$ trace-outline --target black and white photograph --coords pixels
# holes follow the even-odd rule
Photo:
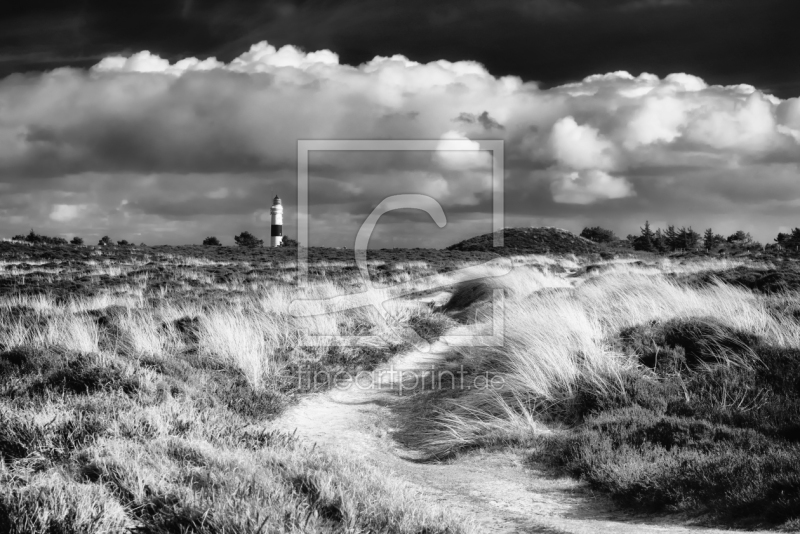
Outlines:
[[[800,17],[790,0],[114,0],[9,0],[0,7],[0,534],[654,534],[800,532]]]

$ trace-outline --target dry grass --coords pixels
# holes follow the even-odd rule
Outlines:
[[[490,334],[493,294],[504,294],[504,344],[461,349],[454,357],[472,375],[487,374],[498,386],[419,398],[422,409],[408,415],[407,441],[442,457],[468,447],[528,443],[568,422],[579,393],[620,396],[630,375],[647,375],[635,355],[620,349],[619,332],[648,323],[712,317],[721,326],[751,333],[769,346],[800,348],[800,327],[790,314],[775,310],[793,307],[790,297],[766,296],[722,283],[690,288],[670,276],[738,267],[769,268],[737,261],[681,263],[662,261],[649,266],[627,261],[603,262],[584,273],[581,259],[522,255],[484,266],[456,263],[444,274],[422,261],[370,261],[375,284],[370,292],[349,263],[330,260],[313,265],[313,283],[304,289],[293,285],[298,267],[292,261],[236,262],[162,255],[118,264],[106,261],[49,270],[45,284],[86,280],[84,293],[6,294],[0,301],[0,532],[122,532],[132,527],[154,532],[227,532],[266,531],[307,532],[459,532],[468,528],[433,505],[415,503],[412,492],[368,465],[307,448],[289,437],[268,432],[268,422],[299,392],[293,378],[300,366],[368,368],[388,359],[414,339],[410,327],[432,341],[458,320],[479,334]],[[408,294],[433,292],[452,287],[452,296],[440,311],[407,299]],[[366,347],[338,346],[335,337],[368,336]],[[11,268],[5,277],[29,276],[30,269]]]
[[[575,287],[565,288],[567,280],[545,272],[517,270],[503,277],[459,284],[445,308],[458,317],[468,312],[479,332],[490,333],[491,309],[486,302],[493,289],[503,289],[505,294],[505,338],[502,346],[463,348],[460,361],[474,374],[489,373],[503,387],[471,390],[462,395],[442,401],[428,423],[410,428],[410,441],[436,455],[446,455],[465,447],[492,443],[530,439],[543,428],[541,423],[569,411],[578,388],[612,393],[620,391],[624,375],[642,368],[636,358],[619,350],[616,342],[620,332],[626,328],[655,321],[712,317],[721,324],[759,337],[767,344],[783,347],[800,347],[800,325],[790,317],[773,313],[772,299],[735,286],[720,284],[699,288],[685,286],[666,276],[666,272],[696,272],[695,266],[666,263],[656,270],[617,263],[603,274],[571,279]],[[714,267],[713,263],[703,262],[704,268]]]
[[[50,269],[43,284],[90,278],[85,294],[8,294],[0,298],[0,533],[217,532],[333,532],[452,533],[470,531],[464,523],[431,504],[416,502],[413,491],[370,465],[308,447],[288,436],[269,431],[269,423],[297,392],[292,375],[300,365],[361,367],[389,358],[398,348],[398,334],[373,307],[380,306],[403,328],[415,320],[433,321],[427,307],[399,300],[389,287],[375,291],[360,308],[332,311],[318,304],[314,314],[295,317],[288,311],[296,299],[323,299],[364,289],[361,280],[336,262],[316,267],[341,274],[331,278],[319,277],[305,290],[292,285],[296,265],[263,265],[161,256],[155,268],[144,261],[87,263],[79,271]],[[370,347],[339,347],[320,334],[331,336],[370,335]],[[413,261],[395,272],[404,283],[431,272],[426,264]],[[5,269],[4,276],[20,282],[33,265],[29,269]],[[214,269],[234,269],[223,279]]]

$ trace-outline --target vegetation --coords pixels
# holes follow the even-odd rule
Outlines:
[[[690,227],[670,225],[665,229],[651,227],[649,221],[645,221],[638,234],[628,236],[624,239],[618,239],[612,231],[598,226],[584,228],[579,237],[567,231],[554,228],[514,228],[504,229],[504,247],[494,247],[494,234],[486,234],[462,241],[449,247],[448,250],[492,252],[503,255],[528,254],[586,254],[616,255],[640,252],[665,255],[670,254],[757,254],[769,249],[774,253],[800,252],[800,228],[794,234],[780,234],[775,240],[775,245],[764,247],[745,231],[737,231],[726,238],[709,228],[702,235]]]
[[[629,235],[628,240],[634,249],[642,251],[663,253],[668,252],[673,252],[679,250],[688,251],[697,249],[702,243],[700,234],[694,231],[691,226],[687,228],[683,227],[677,229],[671,225],[664,231],[660,229],[653,231],[650,226],[649,221],[645,221],[645,226],[640,229],[640,236],[635,236]],[[711,234],[713,241],[714,237],[713,231],[710,229],[706,231],[706,235]]]
[[[272,260],[251,263],[249,252],[242,251],[238,260],[215,261],[200,257],[113,247],[98,262],[90,249],[63,248],[87,259],[48,261],[33,259],[34,254],[53,254],[53,248],[4,244],[0,275],[0,532],[341,532],[456,533],[466,528],[431,503],[419,503],[415,492],[359,459],[321,450],[270,428],[270,423],[297,395],[333,385],[327,382],[300,380],[310,371],[327,371],[326,375],[372,368],[402,349],[404,341],[382,326],[371,308],[297,319],[288,313],[288,306],[297,297],[323,297],[352,290],[362,283],[351,263],[316,260],[309,274],[313,285],[303,290],[290,283],[297,271],[278,250]],[[423,262],[392,263],[390,270],[379,270],[385,261],[370,259],[374,279],[394,283],[436,274]],[[403,324],[426,325],[433,336],[436,325],[427,306],[393,299],[388,311]],[[347,335],[382,334],[387,341],[364,347],[336,347],[311,335],[317,333]],[[217,249],[198,247],[183,249],[199,252]],[[42,283],[30,288],[29,281],[38,278]]]
[[[113,243],[110,237],[108,236],[104,236],[98,241],[98,246],[111,246]]]
[[[773,240],[778,244],[784,247],[795,248],[800,244],[800,228],[795,228],[789,233],[778,233],[777,237]]]
[[[71,239],[70,244],[79,246],[84,244],[84,240],[80,237],[76,236]]]
[[[487,374],[503,387],[450,394],[430,393],[423,421],[413,420],[406,430],[408,444],[427,450],[433,457],[445,457],[470,447],[520,443],[532,447],[532,460],[549,462],[611,494],[621,504],[658,511],[680,511],[706,514],[710,521],[747,526],[797,525],[800,502],[800,326],[785,293],[756,294],[747,289],[717,282],[700,283],[694,278],[712,270],[769,270],[765,266],[715,261],[681,265],[667,262],[651,265],[630,262],[602,264],[585,270],[593,279],[573,288],[546,265],[536,269],[518,269],[496,280],[460,283],[443,309],[460,321],[476,322],[475,329],[489,328],[491,289],[502,289],[506,296],[504,347],[463,348],[459,362],[473,376]],[[569,429],[550,433],[539,432],[545,427]]]
[[[17,241],[26,242],[32,244],[55,245],[63,245],[68,243],[63,237],[52,237],[36,234],[32,228],[28,235],[17,235],[12,238],[13,241]]]
[[[610,230],[604,229],[598,226],[593,227],[587,227],[582,230],[580,236],[598,243],[608,243],[617,240],[616,234]]]
[[[308,287],[296,288],[296,251],[291,247],[129,247],[99,248],[11,241],[0,246],[0,532],[149,531],[305,531],[458,532],[464,527],[431,504],[416,504],[413,493],[356,459],[311,447],[271,428],[269,423],[300,396],[334,386],[333,380],[302,380],[308,373],[371,370],[410,346],[369,307],[330,313],[312,306],[302,318],[287,312],[294,299],[324,298],[364,288],[350,250],[309,249]],[[800,335],[800,272],[789,250],[757,251],[745,231],[723,238],[709,229],[700,237],[689,228],[652,229],[647,222],[632,241],[649,242],[654,252],[626,258],[600,259],[619,240],[600,243],[555,229],[505,229],[503,253],[515,267],[510,273],[486,266],[484,278],[463,280],[459,268],[496,258],[490,234],[450,250],[378,250],[368,252],[369,275],[380,289],[375,302],[431,342],[457,324],[484,335],[492,332],[496,298],[503,297],[503,344],[459,348],[442,365],[471,377],[485,376],[497,387],[418,392],[413,408],[399,418],[397,436],[407,446],[441,459],[475,447],[524,446],[529,462],[546,462],[637,510],[689,513],[710,524],[791,529],[800,526]],[[409,292],[429,287],[427,279],[451,290],[450,298],[438,309],[397,297],[399,283]],[[311,333],[379,336],[369,347],[338,347]],[[743,257],[709,258],[701,248],[707,243],[728,250],[754,251]],[[511,250],[567,250],[570,243],[589,254],[513,255]],[[676,245],[672,259],[655,255]]]
[[[725,241],[723,237],[719,234],[715,234],[713,230],[710,228],[704,232],[703,241],[703,246],[709,250],[713,249],[721,244]]]
[[[210,237],[206,237],[202,242],[203,246],[221,246],[221,243],[218,238],[211,236]]]
[[[491,252],[502,255],[533,254],[584,254],[599,253],[602,249],[594,242],[562,229],[546,227],[542,228],[510,228],[502,230],[503,234],[503,247],[494,247],[494,240],[495,234],[486,234],[469,239],[450,246],[446,250],[459,251]]]
[[[298,246],[298,242],[290,237],[288,236],[283,236],[281,242],[281,246],[284,247],[288,247],[295,248]]]
[[[619,336],[622,349],[636,357],[651,373],[630,373],[623,375],[622,388],[610,396],[589,388],[580,390],[575,408],[582,421],[580,432],[557,442],[557,459],[571,472],[590,481],[596,487],[607,491],[624,503],[647,508],[688,510],[705,509],[729,520],[745,519],[754,522],[784,523],[796,517],[800,506],[800,349],[772,346],[748,331],[733,329],[712,318],[674,320],[625,328]]]
[[[233,238],[237,246],[243,247],[247,247],[251,248],[263,246],[263,240],[256,238],[254,235],[247,231],[245,231]]]

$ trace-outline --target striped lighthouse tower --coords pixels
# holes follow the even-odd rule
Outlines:
[[[270,243],[271,247],[277,247],[281,245],[282,239],[283,208],[282,206],[281,199],[276,194],[271,207],[271,238]]]

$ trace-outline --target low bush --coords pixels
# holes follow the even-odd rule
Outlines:
[[[579,424],[575,433],[553,439],[545,450],[548,458],[574,475],[585,478],[593,487],[606,491],[623,504],[660,510],[706,512],[721,520],[744,525],[779,524],[800,518],[800,350],[769,346],[756,336],[726,326],[709,318],[648,323],[623,330],[618,341],[619,348],[637,357],[645,370],[634,369],[622,375],[618,388],[600,390],[588,383],[579,383],[571,408],[572,422]]]
[[[584,477],[594,488],[609,492],[619,503],[656,510],[707,512],[724,521],[754,524],[781,524],[800,516],[800,447],[771,439],[756,431],[715,424],[692,418],[660,415],[652,411],[636,407],[606,412],[589,418],[575,435],[551,441],[549,452],[556,461],[574,475]]]
[[[456,321],[444,314],[439,313],[435,313],[429,308],[421,310],[410,318],[409,325],[421,338],[431,343],[436,341],[450,329],[457,325]]]
[[[793,268],[767,269],[741,266],[736,268],[720,271],[713,271],[687,275],[680,278],[686,283],[701,286],[707,286],[718,281],[750,289],[761,293],[772,294],[779,294],[800,289],[800,272]]]
[[[597,243],[608,243],[616,240],[617,238],[613,231],[605,229],[596,225],[595,227],[585,227],[580,234],[580,237],[588,239]]]
[[[49,350],[20,347],[0,354],[0,396],[16,397],[30,395],[37,395],[52,391],[77,394],[87,394],[100,390],[120,390],[128,394],[135,394],[140,388],[140,383],[134,373],[126,371],[123,364],[112,358],[102,362],[98,355],[75,353],[60,354]]]
[[[124,508],[112,498],[104,487],[96,484],[77,483],[60,472],[47,472],[34,475],[28,484],[0,489],[0,532],[8,534],[77,534],[100,533],[114,534],[135,531],[137,525],[129,518]]]
[[[254,235],[247,231],[245,231],[233,238],[237,246],[250,248],[263,247],[263,240],[256,238]]]
[[[76,356],[64,358],[63,364],[47,375],[39,382],[34,385],[33,390],[48,390],[65,391],[80,394],[85,394],[104,389],[118,389],[132,395],[139,389],[139,383],[136,378],[127,374],[121,365],[115,362],[98,362],[96,357],[89,355],[74,355]]]

